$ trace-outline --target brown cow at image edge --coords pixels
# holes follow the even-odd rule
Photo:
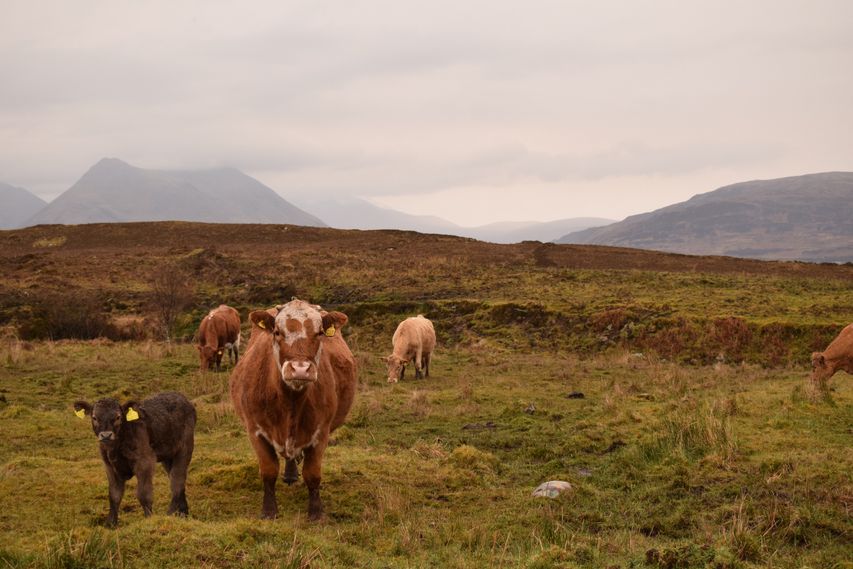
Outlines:
[[[826,383],[837,371],[842,370],[853,375],[853,323],[844,328],[823,352],[813,352],[812,357],[812,368],[811,381],[816,384],[822,389],[826,389]]]

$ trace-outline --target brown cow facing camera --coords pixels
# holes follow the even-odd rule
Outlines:
[[[188,514],[185,486],[188,467],[194,447],[195,408],[185,396],[176,392],[163,392],[141,402],[129,401],[121,406],[117,400],[110,398],[101,399],[93,405],[85,401],[74,402],[75,412],[79,418],[91,417],[92,428],[99,441],[100,451],[109,484],[109,513],[106,524],[114,527],[118,521],[118,509],[124,493],[126,481],[135,475],[137,479],[137,495],[145,516],[151,515],[153,506],[153,475],[156,463],[160,461],[170,478],[171,500],[167,513],[183,516]]]
[[[196,347],[199,353],[200,363],[200,371],[204,371],[213,366],[217,372],[221,370],[221,362],[224,352],[228,350],[231,366],[235,365],[239,358],[239,351],[241,322],[239,314],[236,309],[223,304],[212,310],[203,318],[198,331],[198,343]]]
[[[837,371],[842,370],[853,375],[853,323],[844,328],[823,352],[813,352],[812,357],[812,368],[811,381],[824,391],[827,387],[826,383]]]
[[[275,487],[280,468],[279,455],[285,460],[284,482],[291,484],[298,480],[297,460],[304,456],[302,475],[309,492],[308,518],[315,521],[323,516],[323,505],[320,497],[321,465],[331,432],[343,424],[352,405],[356,388],[356,361],[339,331],[347,322],[347,316],[339,312],[325,312],[318,306],[296,299],[275,310],[259,310],[251,313],[250,319],[259,332],[232,373],[230,380],[231,398],[236,412],[244,425],[257,458],[264,491],[261,517],[273,519],[277,514]]]

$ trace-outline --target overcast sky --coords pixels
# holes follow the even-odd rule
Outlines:
[[[319,196],[359,196],[412,213],[436,214],[466,226],[502,220],[545,220],[583,216],[620,218],[667,205],[733,182],[853,168],[853,3],[848,0],[508,1],[493,0],[241,2],[235,1],[0,1],[0,181],[24,187],[48,199],[67,189],[101,157],[116,157],[143,168],[173,169],[234,166],[296,201]]]

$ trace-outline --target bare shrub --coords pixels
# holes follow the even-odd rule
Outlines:
[[[103,311],[103,304],[97,294],[88,290],[70,288],[63,290],[41,290],[32,294],[30,302],[32,314],[20,323],[19,330],[21,337],[27,339],[46,338],[51,340],[70,339],[92,339],[110,334],[111,327]]]
[[[194,288],[187,273],[174,264],[168,264],[159,268],[154,274],[151,281],[151,294],[150,301],[151,307],[164,338],[167,342],[171,341],[176,321],[180,313],[192,302],[194,295]]]

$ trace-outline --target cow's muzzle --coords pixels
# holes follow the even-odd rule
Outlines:
[[[288,360],[282,367],[282,377],[287,382],[302,382],[304,383],[316,381],[317,377],[317,368],[313,361],[307,360]]]
[[[102,431],[97,434],[99,441],[104,442],[109,442],[115,440],[115,433],[112,431]]]

